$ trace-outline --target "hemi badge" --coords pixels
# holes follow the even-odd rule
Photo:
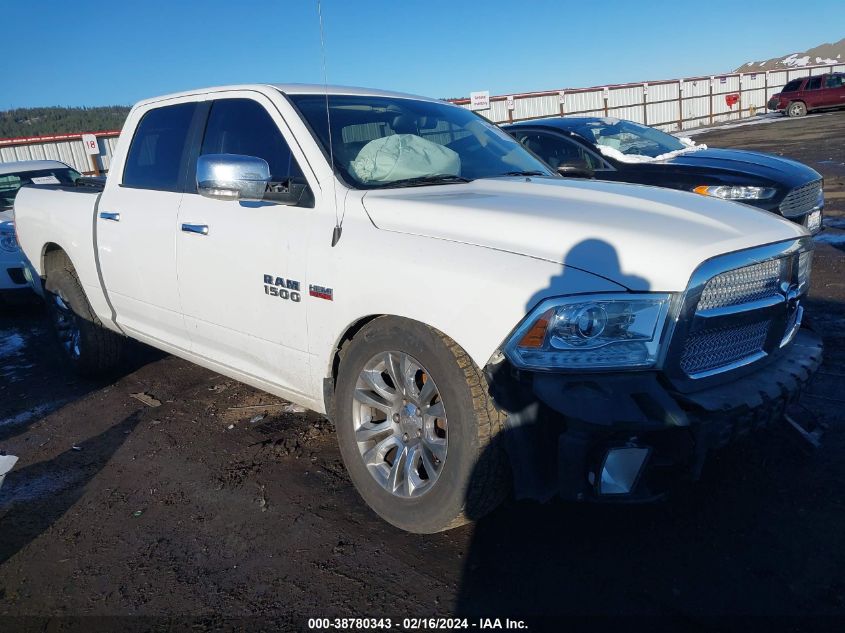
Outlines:
[[[313,297],[319,298],[331,301],[333,301],[333,289],[324,287],[317,285],[309,285],[309,295]]]

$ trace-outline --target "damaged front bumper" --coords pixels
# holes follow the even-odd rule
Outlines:
[[[691,393],[676,392],[657,372],[604,374],[517,373],[506,362],[487,371],[495,401],[508,415],[505,425],[504,443],[512,466],[516,497],[546,500],[558,493],[562,499],[629,501],[643,501],[660,497],[679,485],[698,478],[708,451],[722,446],[743,435],[782,419],[787,406],[796,399],[818,368],[822,357],[821,337],[804,328],[781,354],[755,371],[734,380]]]

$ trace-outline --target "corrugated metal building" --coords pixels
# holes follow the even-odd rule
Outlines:
[[[0,139],[0,162],[6,163],[15,161],[49,159],[63,162],[83,173],[93,172],[92,160],[82,142],[82,134],[58,135],[5,139]],[[96,157],[98,171],[108,171],[119,133],[119,131],[103,131],[93,133],[97,140],[99,153]]]

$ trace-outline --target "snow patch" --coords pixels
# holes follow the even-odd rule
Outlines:
[[[836,218],[828,217],[824,219],[824,223],[825,227],[840,229],[845,229],[845,218]]]
[[[748,120],[705,127],[697,128],[674,133],[676,136],[681,133],[690,137],[716,130],[720,130],[746,126],[780,122],[795,121],[795,119],[790,118],[778,113],[766,113],[768,114],[758,115],[752,120]],[[807,114],[803,119],[829,115],[831,113]]]
[[[59,402],[52,402],[39,405],[13,416],[0,420],[0,427],[12,427],[25,424],[37,418],[39,418],[56,409],[63,403]]]
[[[25,345],[25,339],[19,334],[13,331],[3,330],[0,333],[0,359],[15,355],[20,354]]]
[[[825,232],[819,234],[814,237],[814,241],[834,245],[845,245],[845,233],[837,233]]]
[[[801,67],[805,66],[809,64],[811,59],[809,55],[799,57],[797,53],[795,53],[781,60],[781,63],[787,66],[792,67]]]
[[[685,148],[669,152],[653,157],[641,155],[635,155],[625,154],[614,148],[602,145],[597,145],[598,149],[603,155],[618,161],[626,163],[638,163],[655,162],[669,159],[679,155],[697,151],[707,149],[707,145],[702,144],[697,146],[689,137],[678,139],[686,146]]]

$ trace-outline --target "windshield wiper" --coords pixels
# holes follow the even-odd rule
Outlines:
[[[499,176],[547,176],[551,174],[536,170],[527,170],[525,171],[515,171],[505,172]]]
[[[430,185],[456,183],[466,183],[471,182],[471,179],[452,174],[436,174],[403,179],[380,184],[376,185],[375,188],[408,187]]]

